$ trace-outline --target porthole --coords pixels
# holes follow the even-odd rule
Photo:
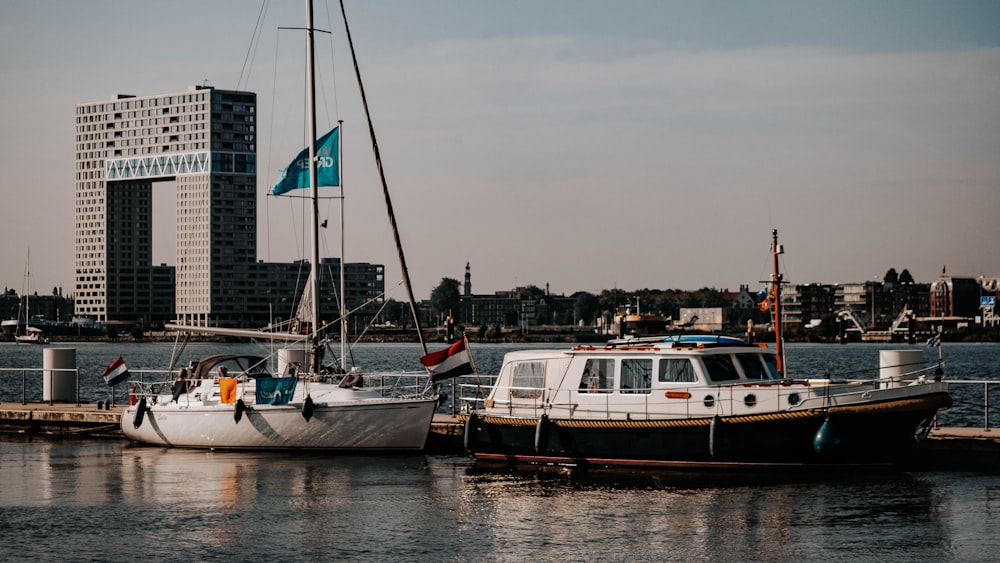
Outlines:
[[[757,404],[757,400],[755,394],[747,394],[744,398],[744,402],[747,407],[753,407]]]
[[[706,395],[703,402],[706,408],[711,408],[715,405],[715,400],[713,396],[711,395]]]
[[[790,406],[794,406],[798,405],[801,401],[800,396],[798,393],[791,393],[788,397],[788,403]]]

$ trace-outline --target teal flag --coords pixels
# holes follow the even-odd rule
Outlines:
[[[319,186],[340,186],[338,161],[339,137],[339,126],[335,128],[317,140],[317,174]],[[308,148],[302,150],[288,166],[281,171],[280,177],[272,189],[272,195],[280,195],[292,190],[310,187],[309,176]]]

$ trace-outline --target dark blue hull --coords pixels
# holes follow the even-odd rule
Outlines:
[[[920,405],[894,409],[887,405],[868,409],[847,409],[777,414],[770,417],[737,417],[668,422],[613,421],[521,420],[498,417],[471,417],[466,426],[466,448],[478,458],[519,463],[568,463],[582,465],[682,466],[728,464],[845,464],[892,463],[900,460],[927,432],[937,410],[951,404],[948,394],[928,396]]]

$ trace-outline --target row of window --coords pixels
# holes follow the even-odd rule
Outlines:
[[[588,358],[577,391],[581,393],[612,393],[616,391],[622,394],[651,394],[654,374],[658,383],[698,383],[699,378],[692,358]],[[773,356],[756,353],[738,353],[700,356],[700,362],[708,379],[713,383],[722,383],[740,380],[741,376],[747,380],[759,381],[779,378]],[[539,398],[544,384],[544,373],[545,363],[540,360],[516,363],[511,374],[512,396],[518,398]]]

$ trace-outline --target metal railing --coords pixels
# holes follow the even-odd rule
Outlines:
[[[953,406],[949,409],[939,412],[939,423],[944,426],[976,428],[968,422],[977,418],[982,421],[982,429],[989,432],[992,428],[990,420],[991,408],[991,392],[996,400],[1000,400],[1000,380],[955,380],[945,379],[953,400]],[[495,376],[480,378],[482,383],[455,383],[458,406],[452,413],[454,415],[484,408],[484,399],[488,398],[496,379]],[[559,396],[556,389],[542,389],[538,396],[548,398]],[[981,418],[972,411],[982,411]],[[532,407],[526,403],[522,406],[529,409]],[[940,423],[942,415],[945,423]],[[518,392],[526,389],[518,388]],[[876,385],[878,380],[873,380]],[[537,405],[540,409],[543,405]]]

